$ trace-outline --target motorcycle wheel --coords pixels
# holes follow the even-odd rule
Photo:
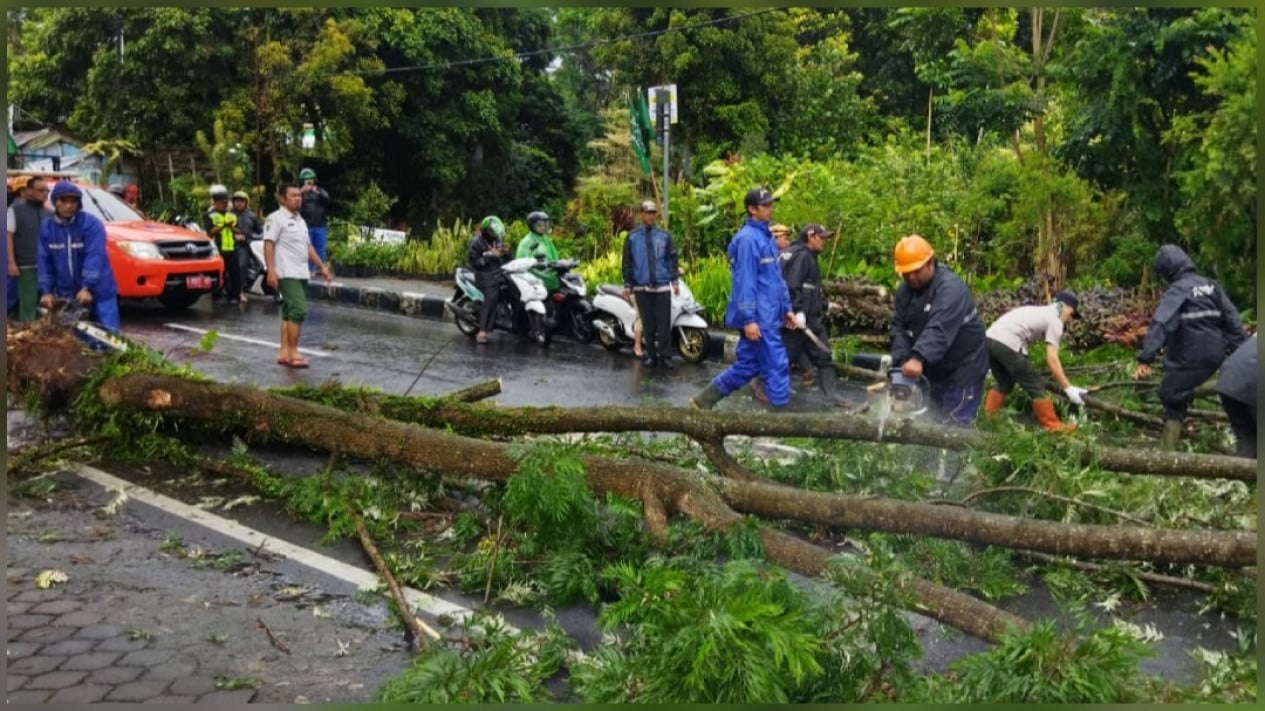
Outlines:
[[[544,318],[538,313],[532,312],[529,317],[530,331],[529,335],[540,347],[548,346],[550,339],[550,334],[545,324]]]
[[[621,350],[623,344],[616,338],[607,335],[603,330],[594,328],[600,344],[606,349],[613,352]],[[608,316],[599,316],[598,318],[608,325],[612,332],[616,332],[620,327],[615,318]]]
[[[456,312],[454,315],[454,323],[462,334],[471,337],[477,335],[479,328],[476,320],[471,315],[472,302],[466,298],[462,299],[454,303]]]
[[[678,351],[685,361],[691,363],[698,363],[705,359],[708,336],[706,329],[690,327],[678,329]]]
[[[595,329],[590,319],[587,315],[577,311],[571,311],[571,329],[574,336],[580,343],[588,343],[592,341]]]

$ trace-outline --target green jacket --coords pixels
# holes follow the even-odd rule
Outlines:
[[[556,247],[548,236],[530,232],[519,242],[516,253],[516,258],[531,258],[543,256],[546,261],[557,261],[559,257]]]

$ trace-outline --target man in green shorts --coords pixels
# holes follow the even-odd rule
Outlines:
[[[282,183],[276,196],[281,207],[266,217],[264,232],[264,255],[267,272],[267,284],[283,295],[280,346],[276,361],[280,365],[296,368],[307,368],[311,363],[299,355],[298,345],[302,325],[306,312],[306,285],[309,277],[308,260],[317,265],[320,273],[327,283],[332,282],[332,274],[311,244],[307,225],[299,213],[302,197],[299,186],[293,183]]]

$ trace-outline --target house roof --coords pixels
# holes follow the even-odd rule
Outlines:
[[[43,128],[32,131],[16,132],[13,137],[19,148],[37,149],[61,142],[71,143],[76,146],[82,146],[82,141],[55,128]]]

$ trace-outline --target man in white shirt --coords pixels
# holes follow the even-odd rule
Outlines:
[[[302,323],[306,313],[306,286],[309,276],[308,266],[309,260],[318,266],[318,270],[327,283],[332,282],[332,274],[311,244],[307,225],[299,213],[302,197],[299,186],[292,183],[283,183],[279,188],[277,196],[280,208],[267,216],[264,231],[264,255],[267,272],[267,285],[282,295],[280,347],[276,361],[280,365],[296,368],[307,368],[311,363],[299,355],[298,346]]]
[[[1032,366],[1027,356],[1028,346],[1039,341],[1044,342],[1046,363],[1052,375],[1070,400],[1077,405],[1083,405],[1082,395],[1087,391],[1071,385],[1062,368],[1058,350],[1066,326],[1076,314],[1079,300],[1072,292],[1059,291],[1051,304],[1024,306],[1009,311],[990,326],[985,334],[990,367],[997,386],[988,391],[984,405],[984,413],[993,413],[1001,408],[1007,396],[1017,383],[1031,397],[1033,410],[1042,428],[1054,432],[1072,432],[1076,427],[1074,423],[1061,423],[1051,399],[1046,396],[1042,377]]]

